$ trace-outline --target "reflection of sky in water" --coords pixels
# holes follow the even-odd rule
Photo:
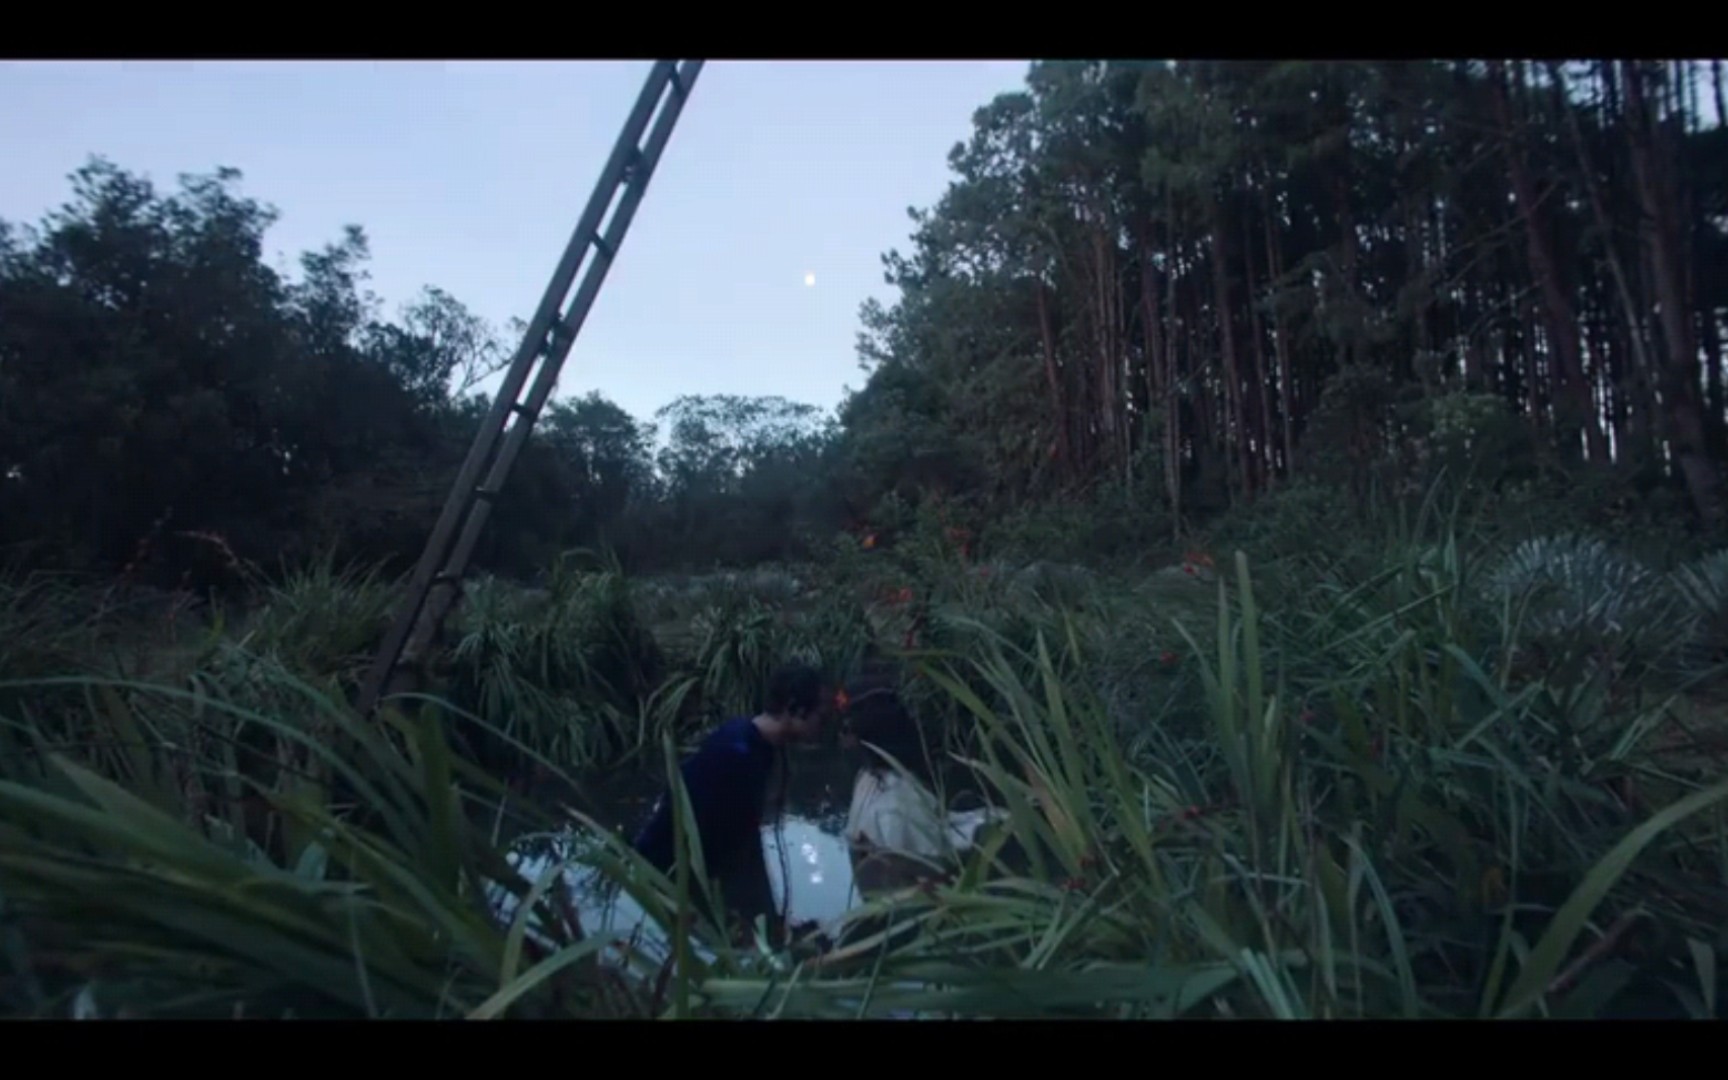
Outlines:
[[[789,815],[778,827],[764,828],[762,838],[770,882],[777,901],[786,905],[792,921],[814,920],[826,924],[844,914],[855,902],[850,862],[844,841],[830,822]],[[578,902],[578,913],[585,933],[612,931],[627,935],[645,920],[641,907],[621,892],[609,897],[585,865],[567,867],[563,874]],[[539,850],[526,858],[512,857],[522,875],[532,884],[556,863],[558,857],[544,843],[532,845]],[[652,940],[661,936],[648,926],[643,933]],[[514,901],[506,896],[505,904],[513,907]]]
[[[854,889],[851,862],[842,834],[844,813],[815,816],[787,815],[778,826],[764,828],[761,835],[769,877],[776,901],[785,902],[790,883],[789,917],[796,922],[815,920],[832,933],[831,924],[859,901]],[[638,930],[637,947],[658,962],[666,957],[666,937],[648,922],[642,908],[620,890],[609,894],[588,867],[577,865],[566,868],[564,876],[573,893],[585,934],[612,933],[629,939]],[[532,884],[561,857],[568,857],[567,839],[562,843],[543,836],[517,846],[534,852],[523,857],[513,853],[509,858]],[[896,1009],[883,1015],[889,1018],[912,1019],[916,1014]],[[514,899],[505,894],[498,910],[506,918]],[[697,949],[698,956],[713,959],[706,949]]]
[[[855,901],[849,856],[844,841],[808,819],[787,818],[778,831],[772,828],[763,829],[763,840],[770,881],[777,900],[786,905],[791,918],[797,921],[812,919],[825,923],[842,915]],[[786,858],[782,866],[782,842]]]

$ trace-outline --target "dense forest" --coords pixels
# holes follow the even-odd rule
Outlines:
[[[1728,135],[1721,61],[1278,61],[1034,62],[1022,89],[986,103],[949,157],[950,185],[883,262],[893,302],[863,304],[857,356],[869,378],[833,412],[776,397],[684,396],[644,419],[597,394],[556,399],[539,418],[492,515],[428,698],[360,718],[350,699],[489,403],[485,391],[526,328],[489,325],[436,284],[392,313],[367,288],[368,238],[358,225],[285,275],[262,257],[275,214],[223,167],[165,189],[98,155],[72,175],[72,200],[36,225],[0,221],[0,1012],[7,1015],[1321,1017],[1724,1016],[1728,892],[1728,649]],[[774,663],[803,657],[838,681],[887,658],[935,753],[1008,823],[946,876],[846,912],[841,944],[740,942],[692,913],[688,859],[668,878],[645,871],[584,792],[627,765],[659,773],[714,720],[754,709]],[[532,830],[571,839],[580,861],[679,944],[608,943],[558,890],[509,861]],[[525,901],[504,926],[484,898],[496,887]]]
[[[1035,64],[1026,89],[991,101],[950,159],[955,178],[937,206],[918,212],[911,250],[884,259],[899,300],[865,306],[859,352],[870,379],[834,416],[778,399],[680,398],[645,425],[597,395],[555,402],[539,423],[481,553],[481,565],[522,576],[569,546],[610,545],[631,568],[731,565],[807,555],[838,531],[901,528],[933,501],[958,525],[995,525],[993,540],[1081,557],[1181,535],[1291,485],[1323,484],[1343,497],[1418,489],[1439,471],[1498,489],[1583,488],[1587,507],[1654,506],[1670,524],[1720,529],[1728,427],[1721,354],[1728,246],[1721,64],[1188,62],[1176,64]],[[36,227],[0,230],[0,543],[22,564],[118,572],[145,550],[170,585],[202,559],[195,537],[220,537],[236,556],[270,565],[324,551],[368,561],[412,559],[442,500],[485,401],[473,390],[515,345],[434,286],[391,321],[366,290],[367,239],[358,227],[284,278],[261,259],[272,210],[238,194],[234,170],[185,179],[173,194],[100,160],[75,174],[73,202]]]

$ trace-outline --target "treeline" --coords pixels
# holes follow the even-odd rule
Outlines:
[[[325,555],[402,565],[418,554],[487,404],[475,387],[502,367],[513,344],[446,293],[432,286],[391,320],[366,289],[367,241],[359,227],[322,251],[305,254],[292,281],[265,264],[262,241],[276,211],[237,193],[238,171],[184,178],[172,194],[99,158],[73,175],[73,200],[33,229],[0,224],[0,545],[11,566],[117,572],[161,586],[239,584],[246,570]],[[809,509],[823,502],[814,461],[833,442],[819,410],[775,399],[681,398],[659,414],[669,440],[656,452],[655,432],[601,396],[558,401],[545,411],[513,474],[476,562],[500,572],[529,577],[568,547],[610,545],[638,565],[708,564],[790,557],[809,533]]]
[[[974,136],[950,155],[957,178],[936,208],[920,216],[912,253],[887,260],[903,298],[891,309],[869,309],[866,348],[885,374],[864,394],[894,401],[887,424],[915,416],[928,437],[981,469],[999,491],[1023,500],[1099,482],[1157,495],[1177,515],[1205,515],[1301,476],[1354,486],[1411,480],[1443,461],[1496,483],[1511,469],[1616,469],[1645,489],[1677,484],[1699,519],[1721,524],[1725,443],[1722,317],[1728,298],[1728,154],[1720,63],[1308,62],[1236,61],[1170,65],[1066,62],[1034,65],[1025,92],[1003,95],[977,114]]]
[[[954,149],[950,190],[917,220],[911,251],[885,257],[897,302],[865,305],[859,352],[871,378],[833,417],[780,399],[682,398],[646,426],[597,395],[555,404],[539,422],[477,556],[490,569],[526,576],[568,547],[606,545],[638,569],[806,557],[842,530],[891,532],[923,520],[974,526],[990,544],[1054,545],[1056,532],[1024,528],[1030,516],[1094,523],[1072,542],[1097,551],[1164,538],[1299,482],[1350,497],[1416,491],[1444,473],[1513,495],[1557,480],[1607,500],[1673,497],[1677,524],[1722,528],[1728,431],[1721,352],[1728,293],[1728,153],[1719,62],[1230,62],[1033,64],[1025,88],[980,108],[970,140]],[[74,201],[32,230],[0,224],[0,542],[16,563],[187,577],[217,575],[230,556],[262,564],[321,553],[400,563],[416,556],[485,405],[476,388],[515,345],[435,288],[390,320],[364,290],[365,236],[356,228],[284,279],[261,258],[272,210],[238,194],[233,170],[184,180],[173,194],[99,160],[74,175]]]

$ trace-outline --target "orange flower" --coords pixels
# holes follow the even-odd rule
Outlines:
[[[866,536],[861,545],[864,550],[870,550],[874,548],[876,544],[876,537],[873,533]]]

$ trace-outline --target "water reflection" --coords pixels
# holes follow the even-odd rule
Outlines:
[[[761,836],[773,896],[794,923],[813,920],[831,932],[833,924],[858,902],[848,852],[837,821],[789,815],[776,826],[764,827]],[[641,930],[642,944],[649,952],[660,953],[667,942],[631,896],[612,888],[589,866],[578,864],[566,867],[562,875],[576,901],[578,916],[585,934],[612,932],[628,937]],[[561,837],[524,837],[506,857],[531,884],[560,862],[577,856],[580,837],[575,832]],[[494,907],[501,919],[511,918],[518,901],[500,888],[494,894]]]
[[[855,764],[829,747],[797,750],[789,775],[780,821],[763,828],[764,852],[777,902],[785,903],[790,888],[790,913],[793,919],[826,921],[844,912],[854,902],[851,869],[842,835]],[[664,774],[657,771],[624,770],[580,780],[577,790],[549,788],[539,793],[542,806],[566,803],[590,813],[599,825],[628,837],[642,826],[667,783]],[[511,846],[522,857],[521,871],[531,881],[558,859],[570,857],[574,834],[557,838],[538,833]],[[592,876],[584,867],[573,867],[564,874],[579,896],[593,892],[593,887],[577,880]]]
[[[785,815],[762,830],[761,836],[772,894],[794,923],[813,921],[831,938],[839,937],[837,923],[862,902],[843,834],[854,767],[840,756],[817,752],[801,753],[787,792]],[[652,966],[663,962],[669,954],[667,935],[649,920],[639,904],[583,863],[566,866],[562,876],[569,888],[584,935],[611,934],[633,942],[637,955]],[[626,773],[584,786],[585,802],[597,807],[597,824],[631,836],[646,817],[664,785],[664,777]],[[573,831],[557,835],[539,834],[519,838],[506,857],[531,884],[560,862],[576,857],[583,837]],[[494,894],[494,908],[501,919],[509,920],[518,901],[500,887]],[[918,1014],[894,1009],[887,1017],[909,1019]],[[698,955],[713,959],[710,951],[698,948]],[[529,936],[549,945],[530,927]]]
[[[795,817],[786,819],[779,829],[766,828],[762,836],[774,896],[795,922],[814,920],[824,925],[832,923],[858,903],[848,850],[839,829],[828,830],[821,822]]]

